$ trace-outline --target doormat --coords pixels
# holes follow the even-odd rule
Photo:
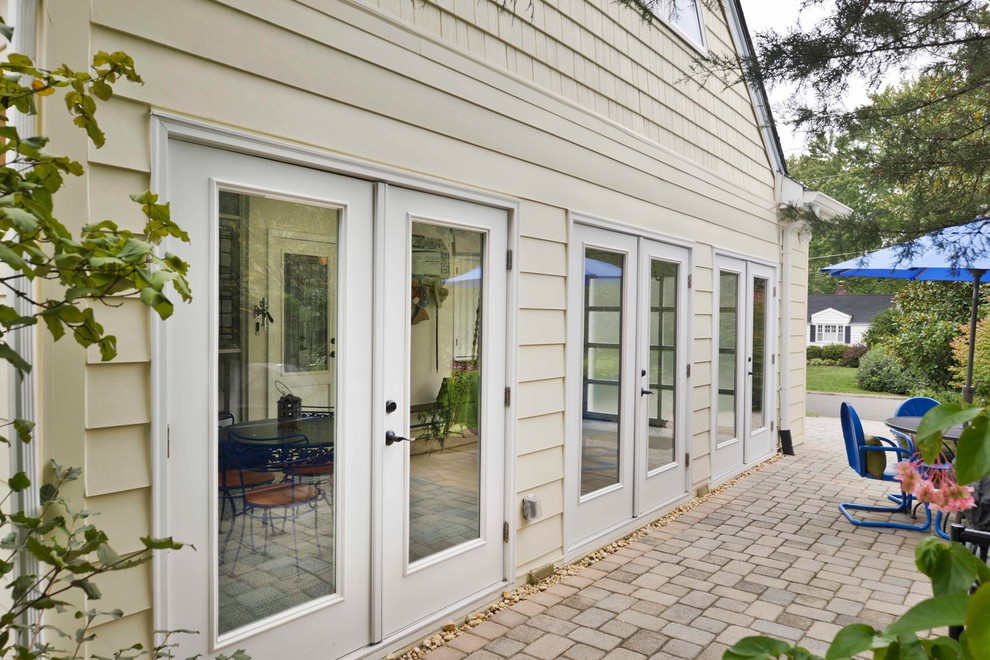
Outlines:
[[[740,474],[734,478],[674,509],[660,518],[597,550],[570,564],[560,567],[550,576],[535,584],[527,584],[510,591],[503,592],[502,597],[482,610],[467,615],[460,623],[452,621],[442,626],[440,630],[431,634],[401,651],[387,655],[384,660],[418,660],[431,651],[441,647],[459,635],[479,625],[496,614],[553,586],[566,578],[599,561],[656,530],[666,526],[679,517],[727,490],[742,480],[781,460],[783,454],[779,453],[766,461]]]

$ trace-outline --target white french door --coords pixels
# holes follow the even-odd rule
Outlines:
[[[403,630],[431,614],[500,583],[504,575],[502,530],[504,501],[505,284],[506,214],[503,210],[389,186],[386,196],[385,227],[385,349],[383,361],[387,444],[384,449],[383,592],[383,626],[386,634]]]
[[[773,426],[775,406],[775,370],[774,349],[776,301],[775,272],[769,266],[719,254],[715,263],[715,286],[714,299],[717,304],[714,315],[713,418],[712,475],[715,482],[730,478],[748,466],[772,455],[775,449]]]
[[[242,648],[255,658],[337,658],[387,639],[503,584],[505,322],[506,272],[503,266],[509,224],[506,211],[183,142],[168,142],[168,195],[174,219],[190,232],[191,243],[173,247],[189,263],[194,302],[177,306],[164,331],[164,433],[168,438],[165,532],[198,548],[169,553],[165,566],[168,628],[200,631],[177,639],[183,656]]]
[[[565,498],[566,543],[569,548],[580,546],[686,493],[687,399],[686,395],[687,343],[688,251],[684,248],[594,227],[574,224],[569,249],[568,397],[570,404],[567,423]]]

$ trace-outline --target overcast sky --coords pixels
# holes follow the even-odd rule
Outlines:
[[[751,33],[769,29],[784,31],[799,22],[805,27],[810,27],[823,15],[822,11],[810,11],[800,12],[800,0],[741,0],[746,21]],[[781,123],[780,110],[776,107],[780,101],[787,98],[788,89],[770,89],[769,92],[784,153],[789,156],[804,150],[805,139],[803,135],[794,133],[789,127]]]

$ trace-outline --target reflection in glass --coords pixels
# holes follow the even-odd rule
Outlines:
[[[648,427],[649,431],[648,471],[675,462],[675,426],[676,396],[675,377],[677,366],[676,354],[677,300],[678,264],[653,259],[651,263],[649,328],[650,338],[649,367]]]
[[[700,14],[697,0],[661,0],[658,10],[673,23],[679,27],[689,38],[699,45],[703,45],[703,40]]]
[[[322,371],[328,369],[328,291],[327,286],[329,261],[326,257],[306,254],[284,254],[284,283],[283,313],[285,329],[283,333],[285,367],[286,371]]]
[[[765,364],[767,332],[766,331],[767,317],[766,313],[767,305],[766,299],[768,287],[768,281],[763,278],[753,278],[753,320],[752,335],[753,339],[752,354],[752,375],[753,379],[752,390],[752,403],[751,432],[761,428],[765,425],[765,387],[766,373]]]
[[[717,391],[717,444],[737,438],[736,413],[737,385],[737,364],[738,352],[737,345],[738,291],[739,275],[731,272],[720,272],[719,289]]]
[[[219,328],[218,375],[218,515],[217,618],[221,635],[336,592],[336,547],[334,465],[336,372],[334,366],[336,307],[338,210],[222,191],[219,199],[218,311]]]
[[[585,495],[617,483],[619,479],[619,448],[621,356],[623,255],[599,249],[586,248],[584,264],[584,345],[583,368],[582,471],[581,494]]]
[[[482,370],[484,264],[485,236],[480,232],[414,222],[411,235],[410,348],[411,436],[417,440],[408,445],[410,454],[408,539],[410,563],[480,537],[480,462],[481,452],[479,383]]]

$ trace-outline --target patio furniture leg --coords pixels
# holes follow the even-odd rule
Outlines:
[[[912,496],[902,493],[901,505],[896,507],[874,506],[843,503],[838,506],[841,513],[854,525],[868,527],[884,527],[920,531],[926,531],[931,527],[932,519],[930,510],[926,505],[926,520],[924,524],[918,525],[912,525],[904,523],[859,520],[851,514],[849,510],[885,513],[901,513],[910,512],[911,508]]]

